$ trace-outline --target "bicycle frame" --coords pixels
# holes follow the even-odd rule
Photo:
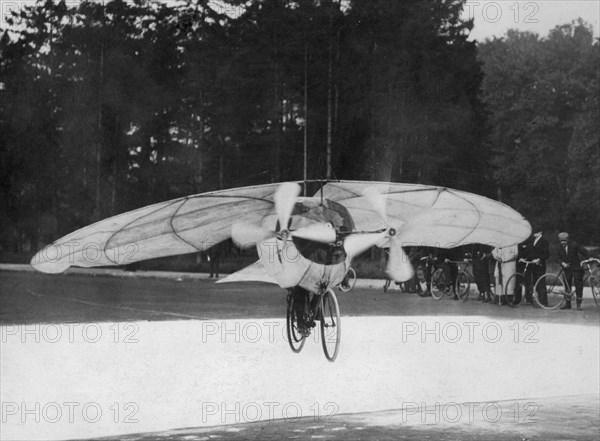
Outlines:
[[[525,267],[522,272],[518,272],[512,275],[506,282],[503,288],[507,301],[510,306],[515,306],[522,303],[526,300],[528,293],[531,293],[535,285],[535,280],[532,287],[528,280],[528,274],[530,274],[530,265],[541,265],[533,261],[529,261],[524,259],[519,259],[519,263],[524,263]],[[508,289],[513,279],[515,280],[513,293],[509,293]],[[516,299],[519,286],[521,289],[520,293],[521,297],[517,303]]]
[[[313,308],[311,305],[311,300],[307,296],[302,314],[307,311],[308,315],[308,323],[320,322],[321,340],[323,350],[326,357],[331,362],[335,361],[340,347],[341,331],[341,326],[339,308],[336,296],[332,289],[327,289],[318,293],[314,293],[313,296],[319,296]],[[297,353],[301,351],[308,336],[310,336],[312,329],[298,326],[298,312],[294,305],[294,298],[290,291],[287,298],[287,310],[286,325],[288,342],[293,352]]]
[[[538,305],[545,309],[556,309],[566,302],[570,303],[576,291],[567,278],[565,268],[562,266],[558,274],[545,274],[539,278],[536,282],[533,293],[533,297]],[[600,303],[598,297],[600,296],[599,287],[599,282],[595,274],[595,270],[591,267],[590,262],[595,262],[600,263],[600,259],[592,258],[580,262],[587,273],[582,279],[583,286],[587,282],[590,286],[594,300],[597,306],[600,307]],[[548,300],[548,304],[543,304],[538,297],[537,287],[541,282],[549,292],[545,293]],[[550,301],[558,297],[560,300]]]

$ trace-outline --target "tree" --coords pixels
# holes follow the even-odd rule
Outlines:
[[[479,48],[486,75],[484,86],[484,99],[490,111],[493,129],[490,139],[496,150],[495,160],[497,181],[508,202],[531,219],[552,230],[567,229],[582,236],[592,237],[598,242],[598,233],[592,226],[600,221],[598,204],[600,192],[593,170],[598,170],[598,126],[591,123],[598,114],[598,42],[594,43],[592,29],[581,21],[555,28],[547,38],[541,39],[535,34],[510,31],[505,38],[488,41]]]

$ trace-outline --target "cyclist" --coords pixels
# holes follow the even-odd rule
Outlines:
[[[444,249],[440,250],[438,257],[443,263],[439,263],[446,273],[450,284],[447,288],[448,289],[452,290],[454,300],[459,300],[455,290],[458,273],[458,266],[455,262],[463,259],[464,255],[461,247],[454,247],[456,248]]]
[[[427,296],[431,295],[431,283],[432,275],[435,269],[435,266],[437,262],[437,258],[435,252],[433,248],[423,248],[421,252],[425,255],[420,258],[420,263],[417,268],[416,274],[419,279],[419,285],[425,285],[420,288],[425,291]]]
[[[581,306],[583,294],[583,280],[584,270],[580,263],[590,257],[587,250],[575,242],[569,240],[569,234],[565,232],[560,232],[558,238],[560,243],[559,252],[559,260],[564,270],[566,279],[569,286],[575,286],[577,300],[577,310],[582,310]],[[566,302],[560,309],[571,309],[571,301],[569,297]]]
[[[527,266],[527,270],[524,275],[526,285],[528,288],[526,292],[526,299],[527,303],[532,304],[531,289],[539,278],[546,273],[546,261],[549,257],[549,243],[543,236],[543,232],[540,226],[533,230],[534,234],[520,256],[534,264]],[[545,284],[539,284],[537,289],[538,299],[542,305],[547,306],[547,296]]]

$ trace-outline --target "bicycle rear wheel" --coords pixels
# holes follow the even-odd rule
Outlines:
[[[545,274],[537,280],[532,294],[535,302],[543,309],[552,310],[559,308],[564,303],[567,294],[562,279],[553,274]],[[541,289],[543,293],[543,288],[545,285],[546,291],[547,303],[545,304],[538,296]]]
[[[339,285],[340,290],[343,292],[348,292],[353,289],[356,283],[357,278],[356,273],[354,269],[350,267],[343,282]]]
[[[299,332],[298,327],[297,315],[294,306],[293,296],[289,295],[287,301],[287,306],[286,329],[288,342],[293,352],[297,353],[301,351],[304,345],[306,338]]]
[[[504,288],[504,292],[507,304],[511,306],[515,306],[525,301],[526,295],[526,288],[525,277],[519,273],[515,273],[508,279],[506,283]],[[508,287],[512,287],[512,292],[508,292],[511,288]]]
[[[600,282],[594,277],[590,277],[589,282],[592,291],[592,295],[594,299],[595,303],[597,307],[600,307]]]
[[[341,336],[341,326],[339,308],[338,302],[334,292],[329,288],[322,296],[320,323],[322,344],[325,356],[331,362],[335,361],[339,351]]]
[[[457,277],[455,291],[457,295],[462,302],[466,301],[469,295],[470,291],[470,277],[465,271],[461,271]]]
[[[445,287],[445,274],[443,268],[437,268],[433,273],[431,277],[431,294],[434,299],[439,300],[444,297],[446,285]]]

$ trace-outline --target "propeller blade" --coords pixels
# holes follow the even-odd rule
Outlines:
[[[367,250],[373,246],[380,244],[381,241],[385,239],[387,233],[383,232],[377,233],[364,233],[352,234],[347,237],[344,242],[344,248],[347,254],[352,257],[358,255]]]
[[[275,233],[258,225],[250,223],[240,223],[232,224],[231,236],[236,245],[242,249],[251,247],[270,238],[275,237]]]
[[[367,199],[372,208],[378,213],[381,219],[386,226],[388,225],[386,201],[387,199],[387,195],[376,192],[378,191],[373,187],[369,187],[364,190],[363,194]]]
[[[278,219],[281,230],[288,230],[288,223],[292,213],[297,198],[301,191],[301,187],[296,183],[291,183],[284,183],[279,186],[274,195],[274,201]]]
[[[316,242],[325,243],[330,243],[335,242],[336,238],[336,233],[334,229],[330,224],[319,223],[315,223],[298,229],[292,232],[292,236]]]
[[[414,270],[407,255],[404,251],[398,239],[392,239],[390,245],[390,255],[386,271],[389,277],[396,282],[403,282],[412,278],[414,274]]]

